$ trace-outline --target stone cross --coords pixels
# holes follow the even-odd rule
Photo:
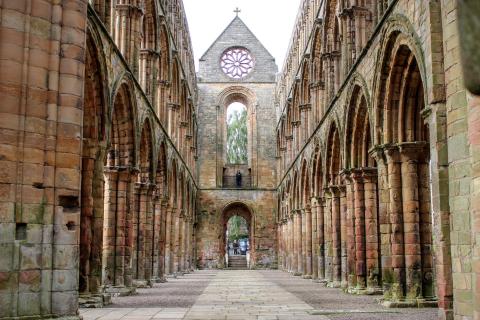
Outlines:
[[[238,7],[234,10],[234,13],[236,13],[237,18],[238,16],[241,11]]]

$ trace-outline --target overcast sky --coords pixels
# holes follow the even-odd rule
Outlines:
[[[228,25],[235,16],[234,10],[237,6],[241,11],[239,15],[244,22],[275,58],[280,71],[282,68],[284,59],[288,47],[296,16],[300,4],[300,0],[183,0],[186,12],[190,30],[195,58],[195,62],[198,70],[198,60]]]

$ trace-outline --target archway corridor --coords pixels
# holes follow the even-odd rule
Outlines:
[[[437,310],[432,308],[414,309],[383,308],[377,301],[378,296],[353,296],[334,288],[328,288],[324,285],[276,270],[199,270],[176,278],[169,278],[167,282],[156,284],[152,288],[136,290],[138,295],[112,298],[112,304],[100,309],[80,309],[80,314],[84,320],[134,320],[167,319],[210,320],[230,319],[243,320],[268,320],[272,319],[297,320],[348,320],[352,319],[371,320],[427,320],[436,318]]]

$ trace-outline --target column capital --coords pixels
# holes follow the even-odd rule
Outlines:
[[[428,143],[424,141],[416,141],[418,142],[413,142],[399,143],[398,146],[401,160],[404,161],[416,161],[424,157],[424,152],[428,145]]]

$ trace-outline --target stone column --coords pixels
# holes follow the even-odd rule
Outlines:
[[[304,238],[302,230],[303,222],[304,219],[302,215],[302,210],[298,209],[297,209],[296,213],[297,217],[297,234],[296,234],[298,241],[298,250],[297,248],[298,255],[297,276],[302,276],[304,272],[304,265],[303,244],[303,238]]]
[[[422,277],[423,281],[422,285],[423,291],[423,297],[427,299],[433,299],[435,295],[434,273],[433,248],[432,211],[433,213],[432,206],[430,182],[430,159],[427,145],[423,152],[420,153],[418,165],[419,185],[419,198],[420,220],[420,239],[421,247],[422,269]]]
[[[147,186],[147,191],[145,195],[146,221],[145,228],[145,244],[144,248],[145,264],[144,263],[145,280],[147,281],[147,285],[150,286],[153,284],[155,275],[153,271],[154,255],[153,257],[154,251],[153,252],[155,238],[154,231],[155,218],[154,213],[154,204],[153,200],[154,192],[156,185],[149,183]]]
[[[306,258],[305,256],[306,264],[305,273],[304,278],[309,279],[313,278],[312,277],[312,210],[309,204],[305,207],[305,216],[306,222],[305,220],[306,230],[305,238],[306,246]]]
[[[405,253],[406,291],[406,299],[410,300],[422,297],[422,272],[421,268],[422,264],[420,237],[420,222],[418,190],[418,156],[423,150],[414,144],[408,143],[400,143],[401,171],[403,210],[404,242]]]
[[[346,190],[345,185],[339,185],[340,205],[340,236],[341,242],[340,240],[341,252],[341,286],[343,289],[347,289],[348,285],[347,260],[347,236],[346,219],[347,211]]]
[[[180,273],[184,273],[185,269],[185,250],[186,242],[185,240],[186,234],[185,230],[186,224],[185,218],[186,220],[185,212],[183,209],[179,217],[179,246],[178,250],[179,264],[178,268]]]
[[[395,145],[390,145],[385,149],[385,153],[387,162],[389,198],[388,215],[390,219],[391,231],[390,239],[391,245],[391,261],[392,275],[385,274],[383,278],[386,290],[384,294],[387,299],[400,300],[404,298],[404,288],[403,277],[405,272],[404,239],[402,193],[401,162],[398,147]]]
[[[365,196],[363,175],[361,170],[355,170],[352,177],[354,185],[354,199],[355,235],[355,247],[356,257],[355,261],[356,289],[359,292],[363,292],[366,288],[366,245],[365,222]]]
[[[325,222],[325,215],[324,217],[325,212],[324,207],[325,209],[325,198],[317,198],[318,203],[317,210],[317,231],[318,253],[318,279],[325,282],[325,225],[324,220]]]
[[[161,277],[160,272],[160,239],[161,235],[160,231],[161,221],[161,201],[158,193],[158,189],[155,189],[152,198],[152,210],[153,214],[152,221],[152,249],[151,253],[152,267],[152,273],[151,280],[156,283],[160,281]]]
[[[349,292],[354,292],[356,285],[356,272],[355,267],[356,263],[355,238],[355,220],[354,203],[355,199],[354,188],[354,184],[352,178],[353,174],[349,171],[345,171],[341,174],[345,181],[346,197],[346,219],[345,223],[346,227],[346,241],[347,263],[346,267],[347,279],[347,286]]]
[[[173,229],[172,234],[172,244],[173,248],[172,251],[173,273],[175,274],[179,272],[180,271],[179,267],[181,266],[179,265],[180,261],[179,257],[180,251],[180,222],[181,218],[180,217],[182,214],[182,210],[180,209],[176,211],[176,213],[173,218],[172,225]]]
[[[306,273],[306,218],[305,209],[301,209],[299,213],[301,216],[301,254],[302,262],[301,267],[302,273],[302,277],[304,277]]]
[[[167,206],[166,214],[165,227],[165,275],[169,275],[173,272],[171,255],[172,249],[172,222],[174,213],[176,209],[169,203]]]
[[[391,281],[393,277],[392,260],[392,246],[391,242],[392,238],[392,226],[390,223],[390,193],[388,181],[388,168],[387,159],[384,146],[376,146],[370,150],[369,153],[376,161],[377,165],[377,188],[378,198],[378,213],[375,215],[378,220],[378,229],[380,233],[378,235],[378,252],[382,254],[379,258],[378,263],[381,269],[377,279],[382,279],[382,288],[385,298],[388,298],[391,290]],[[368,209],[370,205],[366,204],[366,215],[369,214]],[[370,222],[366,222],[368,228]],[[366,195],[366,202],[368,198]],[[372,210],[372,215],[374,214]]]
[[[140,49],[139,70],[139,82],[145,93],[147,97],[153,105],[156,105],[156,101],[154,101],[155,93],[155,85],[152,81],[156,81],[154,75],[154,69],[158,64],[159,54],[155,51],[151,49]]]
[[[145,245],[146,235],[145,233],[147,208],[147,199],[148,185],[144,183],[135,183],[135,207],[134,211],[135,213],[133,223],[133,250],[132,259],[134,283],[135,287],[146,287],[145,268]]]
[[[103,247],[102,257],[103,263],[102,274],[103,284],[107,286],[111,286],[120,285],[115,282],[116,260],[116,252],[120,252],[116,249],[117,223],[118,197],[117,192],[118,174],[118,170],[114,168],[105,168],[104,172],[105,182],[105,206],[104,204],[105,211],[104,224]],[[123,280],[120,284],[123,285]]]
[[[104,223],[104,238],[103,259],[104,263],[102,275],[103,281],[107,293],[121,294],[125,295],[134,292],[132,288],[131,259],[131,250],[133,242],[132,231],[131,211],[130,204],[133,200],[132,187],[132,180],[136,179],[136,173],[130,168],[111,168],[105,168],[106,187],[105,202],[106,217]]]
[[[296,261],[295,256],[296,258],[295,251],[294,231],[295,229],[295,217],[293,211],[289,216],[289,228],[288,226],[289,232],[289,272],[294,273],[295,273],[295,269]]]
[[[379,246],[378,222],[377,201],[377,168],[363,168],[362,171],[363,175],[364,187],[365,220],[366,246],[366,264],[367,286],[367,292],[372,294],[381,292],[380,283],[380,272],[379,259],[380,255]]]
[[[342,280],[342,263],[341,232],[341,217],[340,190],[338,186],[331,186],[330,189],[332,195],[331,204],[331,224],[332,228],[331,232],[332,236],[332,269],[333,281],[330,285],[333,287],[340,287]]]
[[[312,246],[312,280],[318,280],[318,260],[319,254],[318,229],[317,219],[318,207],[318,201],[316,198],[312,198],[312,205],[311,212],[312,218],[311,222],[312,230],[311,238]]]
[[[138,6],[129,3],[129,0],[119,0],[115,6],[115,24],[114,39],[120,51],[130,66],[134,74],[138,77],[138,70],[139,54],[141,38],[141,22],[143,14],[143,10]]]
[[[333,262],[334,258],[333,237],[333,222],[332,218],[333,198],[334,196],[330,188],[326,188],[325,191],[326,201],[324,221],[325,226],[324,230],[325,244],[325,278],[328,284],[332,286],[334,279],[334,267]]]

